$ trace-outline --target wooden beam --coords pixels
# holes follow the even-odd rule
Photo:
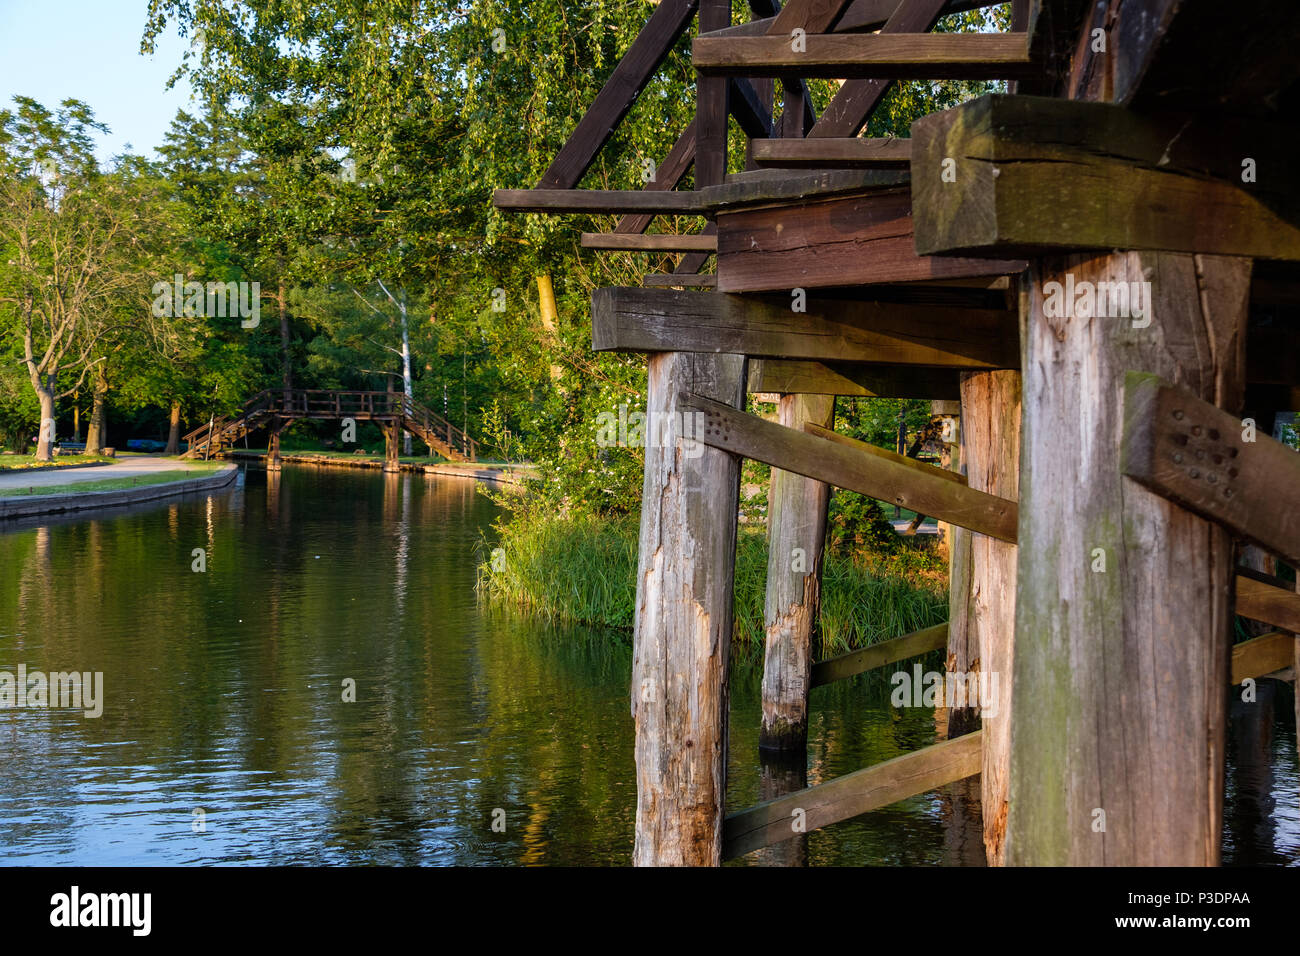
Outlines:
[[[670,252],[711,251],[716,249],[717,237],[708,235],[648,234],[590,233],[583,232],[581,236],[581,247],[594,249],[654,252]]]
[[[1015,542],[1018,508],[1017,503],[970,489],[944,477],[923,474],[880,456],[790,429],[691,393],[679,397],[679,408],[702,413],[702,432],[696,439],[706,445],[845,488],[1006,541]]]
[[[912,0],[853,0],[829,29],[820,32],[848,33],[855,32],[873,32],[882,28],[892,15],[912,4]],[[765,14],[762,18],[703,34],[709,37],[743,37],[762,36],[771,34],[775,16]],[[940,14],[960,13],[984,7],[995,6],[1003,0],[947,0]]]
[[[1236,601],[1235,610],[1238,615],[1293,632],[1300,632],[1300,594],[1295,591],[1274,586],[1244,575],[1238,575],[1236,579]]]
[[[749,392],[754,393],[792,393],[825,394],[864,397],[908,398],[954,400],[959,396],[957,372],[952,369],[871,366],[852,363],[767,359],[754,359],[749,364]]]
[[[917,255],[912,229],[912,203],[908,190],[890,190],[801,202],[797,207],[777,205],[717,212],[719,289],[727,293],[820,288],[1015,274],[1026,268],[1026,260],[1019,260]]]
[[[621,58],[606,82],[538,183],[538,188],[571,189],[579,183],[598,153],[630,109],[640,92],[686,30],[695,14],[699,0],[661,0],[634,41]]]
[[[1287,170],[1300,144],[1296,128],[1229,120],[1213,121],[1181,116],[1146,117],[1110,104],[991,94],[912,124],[912,188],[917,252],[1015,256],[1081,249],[1119,249],[1176,251],[1288,260],[1300,259],[1300,190],[1290,175],[1264,176],[1263,169]],[[1245,158],[1251,161],[1257,181],[1243,182]]]
[[[752,154],[755,162],[761,166],[788,168],[891,168],[909,165],[911,144],[909,139],[844,137],[840,138],[797,139],[769,139],[755,141],[752,145]]]
[[[813,139],[857,136],[893,82],[890,78],[848,79],[842,83],[823,114],[808,135]],[[911,0],[896,5],[880,28],[882,34],[924,34],[932,28],[946,7],[942,0]]]
[[[705,209],[700,196],[692,192],[637,190],[604,190],[540,189],[522,190],[494,190],[493,205],[506,211],[552,214],[601,214],[634,213],[677,215],[702,215]]]
[[[1292,633],[1275,632],[1233,645],[1231,657],[1231,683],[1235,686],[1247,679],[1257,679],[1293,666],[1297,640]]]
[[[597,351],[730,351],[755,356],[966,368],[1002,368],[1019,362],[1015,314],[1008,312],[854,300],[807,298],[805,312],[793,312],[791,296],[744,297],[713,293],[621,287],[599,288],[592,296],[593,349]]]
[[[951,470],[928,464],[887,449],[882,448],[837,432],[830,428],[809,424],[802,427],[805,432],[816,437],[832,441],[913,470],[917,474],[936,477],[951,481],[963,486],[969,485],[967,477]]]
[[[941,649],[947,644],[948,624],[944,623],[827,659],[813,664],[811,675],[811,686],[816,687],[842,680],[886,665]]]
[[[696,71],[696,114],[697,142],[695,168],[695,190],[722,182],[727,166],[728,130],[728,82],[714,76],[705,76]],[[699,28],[703,32],[730,24],[731,0],[700,0]]]
[[[661,288],[665,287],[678,288],[695,287],[713,289],[716,285],[716,275],[710,274],[683,275],[674,273],[652,273],[643,276],[643,286],[650,288]]]
[[[1122,472],[1159,495],[1221,526],[1294,564],[1300,563],[1300,454],[1261,432],[1251,442],[1241,419],[1154,375],[1129,372],[1125,382]]]
[[[800,810],[805,830],[812,830],[848,819],[978,773],[980,769],[981,734],[977,732],[957,739],[933,745],[840,777],[825,783],[763,803],[726,817],[723,827],[723,859],[730,859],[797,835],[792,823]]]
[[[792,73],[801,77],[960,80],[1011,79],[1034,74],[1035,67],[1028,55],[1027,37],[1023,34],[925,34],[882,33],[863,36],[809,34],[802,39],[807,48],[801,50],[789,35],[760,37],[698,38],[692,44],[693,66],[704,76],[778,76]]]

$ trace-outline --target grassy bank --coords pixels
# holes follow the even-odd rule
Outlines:
[[[630,630],[633,624],[638,527],[635,521],[580,517],[564,519],[519,515],[503,526],[499,549],[487,556],[480,572],[480,591],[487,600],[513,604],[533,614],[558,621],[600,625]],[[840,653],[947,620],[947,593],[937,576],[904,575],[897,564],[829,551],[823,568],[822,655]],[[742,648],[762,649],[767,550],[763,529],[743,526],[738,536],[735,585],[735,640]]]
[[[192,462],[182,469],[128,477],[55,484],[37,484],[0,490],[0,497],[17,497],[56,494],[78,494],[119,490],[167,483],[208,476],[223,466],[224,462]]]
[[[0,456],[0,472],[23,470],[57,470],[65,468],[95,464],[109,464],[117,459],[99,455],[73,454],[60,455],[49,461],[38,461],[34,453],[26,455],[8,455]]]

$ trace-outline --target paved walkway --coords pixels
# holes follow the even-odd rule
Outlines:
[[[118,478],[128,478],[161,472],[181,470],[192,464],[188,461],[145,455],[132,455],[102,466],[53,470],[47,469],[28,469],[0,472],[0,494],[7,488],[18,487],[68,485],[86,481],[94,481]]]

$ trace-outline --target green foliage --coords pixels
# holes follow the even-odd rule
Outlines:
[[[578,513],[561,519],[538,509],[529,509],[498,525],[499,542],[495,548],[486,547],[480,571],[480,591],[488,600],[515,605],[548,619],[628,630],[634,625],[638,524],[631,517],[606,519]],[[919,584],[860,556],[828,553],[823,572],[823,603],[821,621],[822,656],[829,656],[943,622],[948,616],[946,589],[942,584]],[[739,650],[761,655],[763,646],[767,544],[761,527],[747,526],[738,533],[735,572],[733,638]]]

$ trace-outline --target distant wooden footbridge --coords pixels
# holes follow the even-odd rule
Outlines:
[[[430,450],[454,461],[467,462],[477,461],[479,443],[449,421],[400,392],[292,389],[273,389],[259,392],[247,401],[237,415],[214,420],[188,433],[186,458],[207,458],[228,448],[251,431],[268,428],[268,468],[280,468],[279,435],[288,424],[301,419],[371,421],[379,425],[385,436],[386,455],[385,470],[397,471],[401,433],[406,430],[426,444]]]

